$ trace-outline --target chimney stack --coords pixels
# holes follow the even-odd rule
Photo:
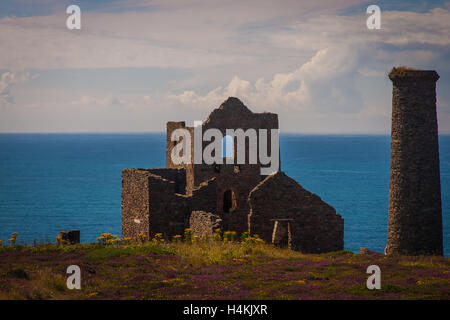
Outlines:
[[[443,236],[441,198],[438,134],[436,103],[436,82],[440,77],[434,70],[417,70],[401,67],[392,69],[389,76],[393,84],[390,179],[388,236],[386,250],[386,254],[419,255],[443,255]]]

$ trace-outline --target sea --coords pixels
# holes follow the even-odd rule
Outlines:
[[[54,242],[59,230],[81,229],[81,242],[94,242],[101,233],[108,232],[121,236],[121,168],[153,168],[165,166],[165,133],[149,133],[103,134],[0,134],[0,239],[6,244],[12,232],[18,232],[18,243],[27,244]],[[357,252],[362,246],[382,253],[386,244],[387,234],[389,182],[390,141],[389,135],[322,135],[280,134],[281,169],[305,188],[321,197],[341,214],[345,221],[344,249]],[[445,256],[450,256],[450,135],[441,135],[439,139],[440,147],[441,185],[444,231],[444,244]]]

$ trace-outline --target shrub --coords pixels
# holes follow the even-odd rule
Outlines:
[[[143,243],[147,240],[147,238],[145,234],[141,232],[141,233],[138,234],[137,239],[138,242]]]
[[[119,239],[117,235],[113,235],[112,233],[103,233],[101,236],[96,239],[100,244],[102,244],[107,245],[120,243],[121,240]]]
[[[180,242],[181,242],[182,238],[182,236],[180,235],[174,235],[173,238],[173,242],[177,243]]]
[[[130,237],[126,237],[122,238],[122,243],[126,245],[130,244],[132,240],[132,238]]]
[[[260,236],[256,234],[252,236],[248,236],[244,241],[245,244],[264,244],[264,240],[259,237]]]
[[[62,236],[58,235],[56,238],[57,243],[58,245],[62,245],[66,244],[66,240],[62,239]]]
[[[11,235],[11,238],[7,240],[10,242],[11,242],[12,245],[15,245],[17,240],[17,236],[18,234],[17,232],[13,232]]]
[[[184,241],[187,242],[192,242],[192,229],[190,228],[186,228],[184,234]]]
[[[213,236],[213,240],[217,242],[222,241],[221,230],[218,228],[214,230]]]
[[[223,236],[223,240],[225,241],[229,241],[231,242],[236,240],[236,232],[234,231],[228,231],[224,232]]]
[[[202,239],[202,243],[206,245],[207,244],[209,243],[210,237],[208,233],[204,233],[206,234],[203,234]]]
[[[248,237],[249,237],[249,233],[247,232],[243,232],[240,237],[241,242],[245,242]]]
[[[163,237],[163,234],[161,233],[156,233],[153,239],[151,240],[154,242],[163,242],[165,241]]]

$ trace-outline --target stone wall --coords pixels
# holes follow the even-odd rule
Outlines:
[[[266,176],[261,176],[259,158],[257,164],[249,164],[248,157],[248,139],[246,139],[246,164],[237,164],[236,158],[237,146],[237,139],[234,137],[234,146],[235,162],[232,164],[222,164],[216,165],[198,164],[194,166],[193,170],[194,179],[195,183],[209,179],[213,177],[217,178],[217,211],[221,216],[224,230],[231,230],[235,231],[239,234],[247,231],[247,217],[249,210],[248,201],[248,193]],[[206,121],[202,125],[203,132],[211,128],[219,129],[224,137],[226,134],[226,129],[242,129],[245,131],[251,128],[256,130],[257,133],[259,129],[278,129],[278,115],[273,113],[254,113],[250,110],[237,98],[230,97],[218,108],[213,110]],[[224,210],[224,201],[227,192],[232,192],[235,198],[235,205],[233,210]],[[268,151],[270,155],[271,140],[268,134]],[[204,148],[211,142],[204,142],[202,147]]]
[[[161,177],[167,180],[172,181],[175,183],[176,187],[175,186],[175,191],[176,193],[185,194],[186,192],[186,170],[183,168],[172,168],[174,169],[166,168],[156,168],[152,169],[147,169],[148,172]]]
[[[181,196],[176,192],[177,190],[176,183],[155,175],[149,174],[149,204],[150,208],[149,219],[149,237],[152,238],[157,233],[163,233],[164,236],[168,238],[176,234],[182,234],[184,227],[188,221],[188,213],[185,198]]]
[[[122,237],[135,237],[140,233],[149,234],[149,216],[150,212],[149,199],[149,186],[148,171],[139,169],[122,169]]]
[[[259,184],[251,191],[248,199],[251,210],[248,219],[248,230],[250,234],[257,234],[266,242],[271,243],[277,219],[281,222],[289,220],[291,248],[300,251],[308,253],[315,253],[342,250],[343,246],[344,226],[342,217],[336,213],[335,209],[324,202],[316,195],[304,189],[294,180],[281,172],[269,176]]]
[[[217,207],[216,201],[217,197],[216,189],[218,188],[214,177],[194,189],[191,194],[181,194],[177,192],[181,187],[175,181],[171,181],[155,174],[152,172],[158,172],[152,169],[147,170],[141,169],[124,169],[122,172],[122,237],[137,237],[139,233],[143,233],[147,239],[151,239],[157,233],[163,233],[164,237],[169,239],[178,234],[182,235],[189,224],[190,213],[195,210],[206,210],[211,212],[215,212]],[[182,168],[177,171],[160,172],[166,175],[174,175],[175,180],[180,178],[174,173],[177,172],[182,177],[186,175]]]
[[[193,168],[193,157],[190,164],[186,164],[176,165],[172,162],[171,154],[172,150],[177,143],[171,140],[171,136],[173,131],[177,129],[185,129],[189,131],[191,136],[191,155],[193,155],[193,127],[186,127],[184,120],[179,122],[171,122],[167,122],[166,129],[166,167],[171,168],[184,169],[185,173],[185,187],[186,193],[191,193],[195,185],[194,181]],[[201,182],[204,181],[200,181],[197,185]]]
[[[190,218],[190,227],[192,230],[192,236],[198,236],[202,239],[205,235],[210,239],[212,239],[212,235],[215,229],[222,229],[222,220],[219,216],[209,212],[203,211],[192,211]]]
[[[394,68],[389,76],[393,83],[392,116],[390,191],[389,196],[389,217],[388,238],[386,252],[411,255],[428,254],[443,255],[442,219],[439,159],[437,116],[436,111],[436,82],[440,76],[434,71],[411,70],[403,68]]]

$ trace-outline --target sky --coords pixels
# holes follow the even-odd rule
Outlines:
[[[283,0],[279,1],[255,0],[186,0],[142,1],[132,0],[1,0],[0,8],[0,132],[163,132],[167,121],[184,121],[191,126],[195,120],[205,120],[210,112],[230,96],[239,97],[253,112],[278,112],[281,133],[356,134],[390,134],[392,84],[387,75],[394,65],[436,70],[441,75],[437,85],[439,133],[450,133],[450,2],[438,1]],[[381,8],[381,30],[368,30],[366,8],[373,3]],[[73,4],[79,5],[81,12],[81,30],[68,30],[66,8]]]

